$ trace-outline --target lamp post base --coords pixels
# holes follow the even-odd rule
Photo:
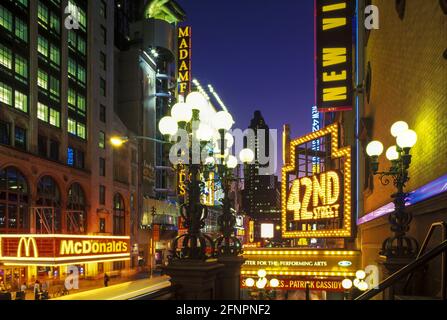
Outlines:
[[[382,279],[386,279],[390,276],[404,267],[410,263],[414,261],[414,258],[401,258],[395,257],[379,256],[378,262],[381,267]],[[391,287],[383,293],[383,300],[394,300],[394,295],[401,295],[405,294],[406,277],[399,281],[393,286]]]
[[[174,260],[169,263],[169,265],[163,268],[165,274],[171,277],[171,284],[179,286],[178,299],[183,300],[215,300],[217,296],[217,280],[218,274],[224,266],[215,260],[204,261],[184,260]]]
[[[218,300],[240,300],[241,296],[240,281],[241,270],[241,266],[245,263],[246,259],[241,256],[222,256],[218,258],[218,262],[223,265],[224,265],[224,269],[220,273],[218,279]]]

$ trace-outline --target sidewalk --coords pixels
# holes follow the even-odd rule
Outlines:
[[[87,291],[103,288],[105,287],[103,278],[99,278],[101,279],[89,280],[83,279],[79,281],[79,289],[75,290],[75,289],[69,291],[69,295],[75,294]],[[112,286],[128,282],[144,279],[149,279],[151,275],[147,272],[138,272],[140,273],[131,274],[127,276],[111,277],[108,286]],[[58,291],[63,290],[63,282],[61,282],[61,285],[54,286],[50,286],[48,290],[50,299],[55,298],[54,294]],[[25,300],[35,300],[33,289],[28,289],[26,292]],[[15,296],[15,293],[13,293],[13,300]]]

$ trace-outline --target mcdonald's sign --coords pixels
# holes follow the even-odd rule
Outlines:
[[[130,259],[130,237],[126,236],[104,236],[72,235],[54,234],[50,235],[36,234],[0,234],[0,263],[11,264],[50,266],[63,265],[69,263],[89,263],[103,261],[123,261]]]
[[[23,248],[24,246],[25,252],[25,257],[31,257],[31,249],[33,249],[33,254],[34,258],[40,257],[39,256],[37,245],[35,238],[30,237],[26,238],[27,237],[23,237],[21,238],[20,238],[17,250],[17,256],[18,258],[22,257]]]

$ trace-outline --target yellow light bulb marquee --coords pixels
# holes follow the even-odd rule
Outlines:
[[[339,125],[335,123],[321,130],[291,141],[289,146],[283,146],[290,149],[290,162],[282,170],[282,234],[284,238],[342,238],[351,237],[352,233],[351,222],[351,166],[352,158],[350,146],[339,148]],[[326,136],[330,136],[331,150],[331,160],[340,159],[344,170],[331,170],[304,177],[297,178],[293,181],[289,181],[289,175],[296,173],[296,147]],[[290,222],[301,222],[305,221],[314,224],[320,221],[328,221],[332,220],[342,221],[337,227],[318,230],[303,227],[303,230],[290,230],[288,226]]]

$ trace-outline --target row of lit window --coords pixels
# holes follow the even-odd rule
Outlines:
[[[86,139],[87,137],[86,126],[85,124],[75,120],[71,118],[68,118],[68,131],[69,133],[78,137],[82,139]]]
[[[28,96],[17,90],[14,90],[9,86],[1,82],[0,83],[0,102],[12,107],[23,112],[28,112]]]
[[[86,101],[85,96],[77,92],[73,88],[69,88],[68,91],[68,105],[69,109],[70,109],[82,116],[86,116]]]
[[[40,1],[38,3],[38,22],[43,28],[55,33],[60,36],[60,18],[54,13],[49,11],[48,7]]]
[[[13,54],[11,50],[2,44],[0,44],[0,65],[9,70],[10,71],[14,70],[15,74],[15,78],[27,84],[28,76],[28,64],[27,60],[18,54],[17,53]]]
[[[71,49],[76,50],[76,51],[84,56],[86,55],[86,42],[83,37],[79,34],[78,34],[73,30],[69,30],[68,35],[68,44]]]
[[[2,27],[10,32],[15,34],[16,38],[20,39],[25,42],[28,42],[28,28],[27,23],[17,17],[13,17],[12,13],[4,7],[5,6],[0,5],[0,26]]]
[[[86,81],[86,72],[84,67],[71,58],[69,58],[68,61],[68,73],[70,78],[76,81],[77,80],[81,85],[85,85]]]
[[[60,83],[59,79],[56,78],[51,75],[48,75],[48,73],[40,69],[38,69],[37,82],[38,86],[48,95],[53,99],[57,101],[59,101],[60,93]]]
[[[52,65],[59,69],[60,65],[60,51],[59,47],[58,47],[52,43],[49,43],[49,42],[46,38],[39,34],[38,39],[38,45],[37,49],[44,59]]]

